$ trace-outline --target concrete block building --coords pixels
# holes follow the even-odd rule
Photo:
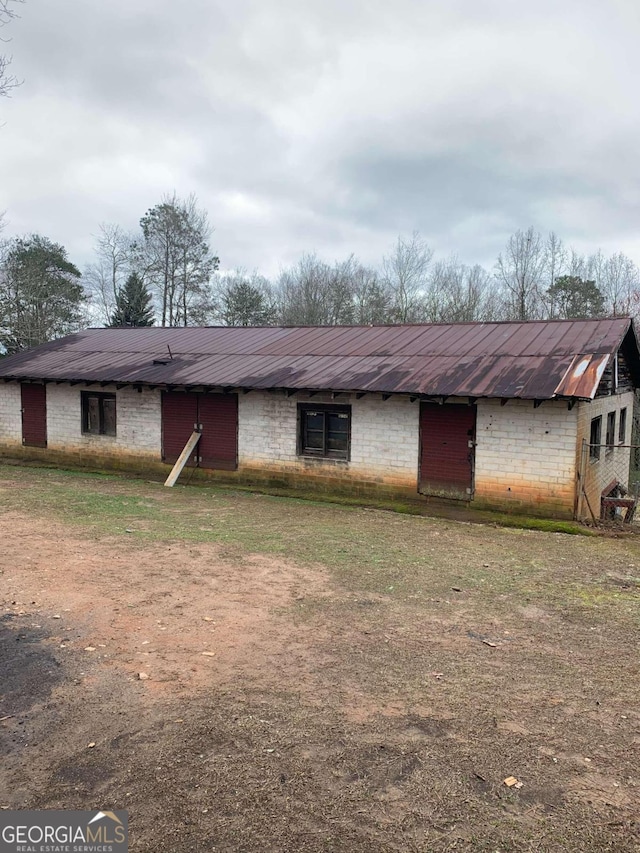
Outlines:
[[[192,475],[264,488],[286,486],[321,492],[429,500],[433,497],[472,502],[476,506],[562,517],[584,517],[588,506],[599,507],[601,491],[612,481],[628,481],[634,392],[640,381],[640,357],[633,323],[628,317],[603,320],[342,327],[180,328],[91,329],[0,360],[0,456],[76,466],[166,475],[196,428],[202,435],[189,461]]]

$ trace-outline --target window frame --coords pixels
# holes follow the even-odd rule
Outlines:
[[[612,453],[616,442],[616,409],[607,413],[605,440],[605,450],[606,454]]]
[[[627,411],[627,407],[625,407],[620,410],[619,414],[618,425],[618,445],[624,445],[626,441],[626,431]]]
[[[311,403],[299,403],[297,413],[297,455],[303,457],[342,462],[350,461],[352,410],[351,405],[315,404]],[[347,420],[346,441],[346,449],[342,451],[331,450],[328,446],[330,433],[328,427],[329,421],[328,414],[346,415]],[[322,414],[324,418],[323,425],[323,445],[322,450],[309,447],[306,438],[307,431],[306,418],[308,413]]]
[[[117,437],[117,395],[113,392],[81,391],[81,430],[83,435],[88,435],[112,437]],[[96,399],[98,404],[98,430],[92,430],[89,423],[90,399]],[[113,401],[113,430],[108,429],[105,416],[105,401]]]
[[[591,419],[590,425],[589,456],[590,460],[594,462],[599,460],[601,455],[602,414]]]

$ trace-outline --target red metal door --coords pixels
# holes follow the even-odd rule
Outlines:
[[[202,435],[197,450],[200,459],[199,463],[201,467],[226,470],[235,470],[237,466],[238,399],[237,394],[200,394],[198,400],[198,419],[202,429]]]
[[[162,392],[162,457],[163,461],[171,464],[175,463],[184,448],[198,421],[198,396],[194,394],[175,392]],[[196,456],[200,452],[197,445],[187,464],[192,466],[196,464]]]
[[[476,405],[470,405],[423,403],[421,407],[420,420],[421,443],[420,462],[420,493],[458,499],[470,500],[473,492],[474,453],[475,443]]]
[[[46,398],[46,385],[22,383],[21,389],[22,435],[22,444],[27,446],[42,447],[47,447],[47,421]]]

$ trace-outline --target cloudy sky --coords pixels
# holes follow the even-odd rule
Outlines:
[[[78,266],[90,261],[93,239],[102,221],[134,228],[141,215],[167,192],[196,193],[215,227],[214,246],[225,268],[240,266],[272,274],[307,250],[331,260],[354,252],[367,262],[376,262],[400,234],[419,230],[441,257],[455,251],[463,261],[491,264],[511,232],[519,228],[553,229],[579,249],[623,250],[640,263],[640,111],[638,107],[640,4],[635,0],[538,0],[530,3],[500,0],[288,0],[27,0],[11,30],[12,71],[25,81],[10,99],[0,101],[0,208],[7,211],[9,235],[37,231],[63,243]]]

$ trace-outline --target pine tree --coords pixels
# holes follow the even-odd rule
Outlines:
[[[81,273],[69,260],[65,248],[40,235],[35,234],[27,237],[18,237],[7,244],[0,265],[0,347],[12,353],[56,339],[77,330],[83,324],[83,306],[86,298],[80,281]]]
[[[154,313],[151,303],[152,297],[139,275],[134,272],[127,279],[125,284],[118,293],[115,310],[111,318],[110,327],[146,327],[154,325]]]

